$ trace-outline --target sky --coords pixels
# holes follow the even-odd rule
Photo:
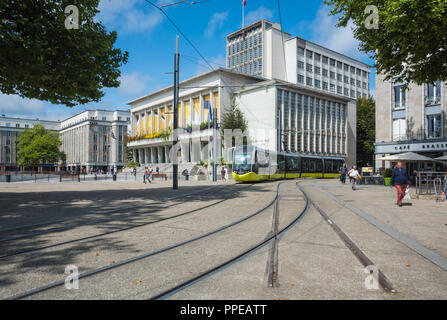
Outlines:
[[[109,32],[113,30],[119,32],[115,46],[129,52],[129,62],[121,68],[121,84],[119,88],[104,88],[105,95],[99,103],[91,103],[70,108],[64,105],[56,105],[46,102],[21,98],[15,95],[7,95],[0,93],[0,113],[12,117],[37,118],[51,120],[62,120],[86,109],[126,110],[130,108],[127,102],[173,84],[173,64],[177,31],[161,13],[144,0],[101,0],[98,8],[101,12],[95,17],[104,24]],[[192,6],[184,3],[164,8],[167,14],[214,67],[225,67],[225,59],[226,35],[240,29],[242,22],[242,0],[209,0]],[[291,34],[319,44],[373,66],[374,62],[368,55],[358,50],[358,41],[354,38],[350,28],[336,28],[337,17],[328,16],[330,8],[320,0],[280,0],[283,30]],[[180,37],[180,81],[210,70],[207,65],[187,42],[184,38]],[[245,11],[245,25],[263,19],[280,23],[277,0],[247,0]],[[178,0],[152,0],[157,6],[175,2]],[[376,93],[373,67],[370,81],[372,94]]]

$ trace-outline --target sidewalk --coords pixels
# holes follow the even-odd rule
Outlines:
[[[412,240],[417,241],[428,249],[433,251],[447,258],[447,203],[437,202],[435,200],[421,199],[403,200],[404,207],[399,207],[395,205],[397,197],[396,190],[389,187],[369,185],[363,185],[357,186],[358,190],[352,191],[350,185],[340,185],[339,181],[330,180],[315,182],[313,185],[324,192],[326,192],[345,203],[357,208],[381,222],[389,226]]]

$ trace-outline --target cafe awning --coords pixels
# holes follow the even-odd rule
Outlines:
[[[435,161],[435,159],[428,157],[412,152],[406,152],[408,153],[404,153],[392,155],[380,158],[375,159],[377,160],[388,161],[399,161],[420,162],[430,162]]]

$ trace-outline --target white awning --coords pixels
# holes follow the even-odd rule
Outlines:
[[[392,155],[380,158],[375,159],[377,160],[388,161],[402,161],[423,162],[431,162],[436,160],[413,152],[406,152],[408,153],[404,153]]]

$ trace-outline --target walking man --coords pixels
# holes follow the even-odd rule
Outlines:
[[[341,167],[339,171],[340,175],[340,180],[342,184],[345,184],[346,182],[346,176],[348,171],[346,163],[344,163],[342,167]]]
[[[403,162],[399,161],[396,166],[393,170],[392,172],[391,185],[391,189],[394,185],[397,191],[397,202],[396,204],[400,207],[402,207],[402,201],[405,195],[405,191],[408,184],[408,180],[406,170],[402,167],[402,163]]]

